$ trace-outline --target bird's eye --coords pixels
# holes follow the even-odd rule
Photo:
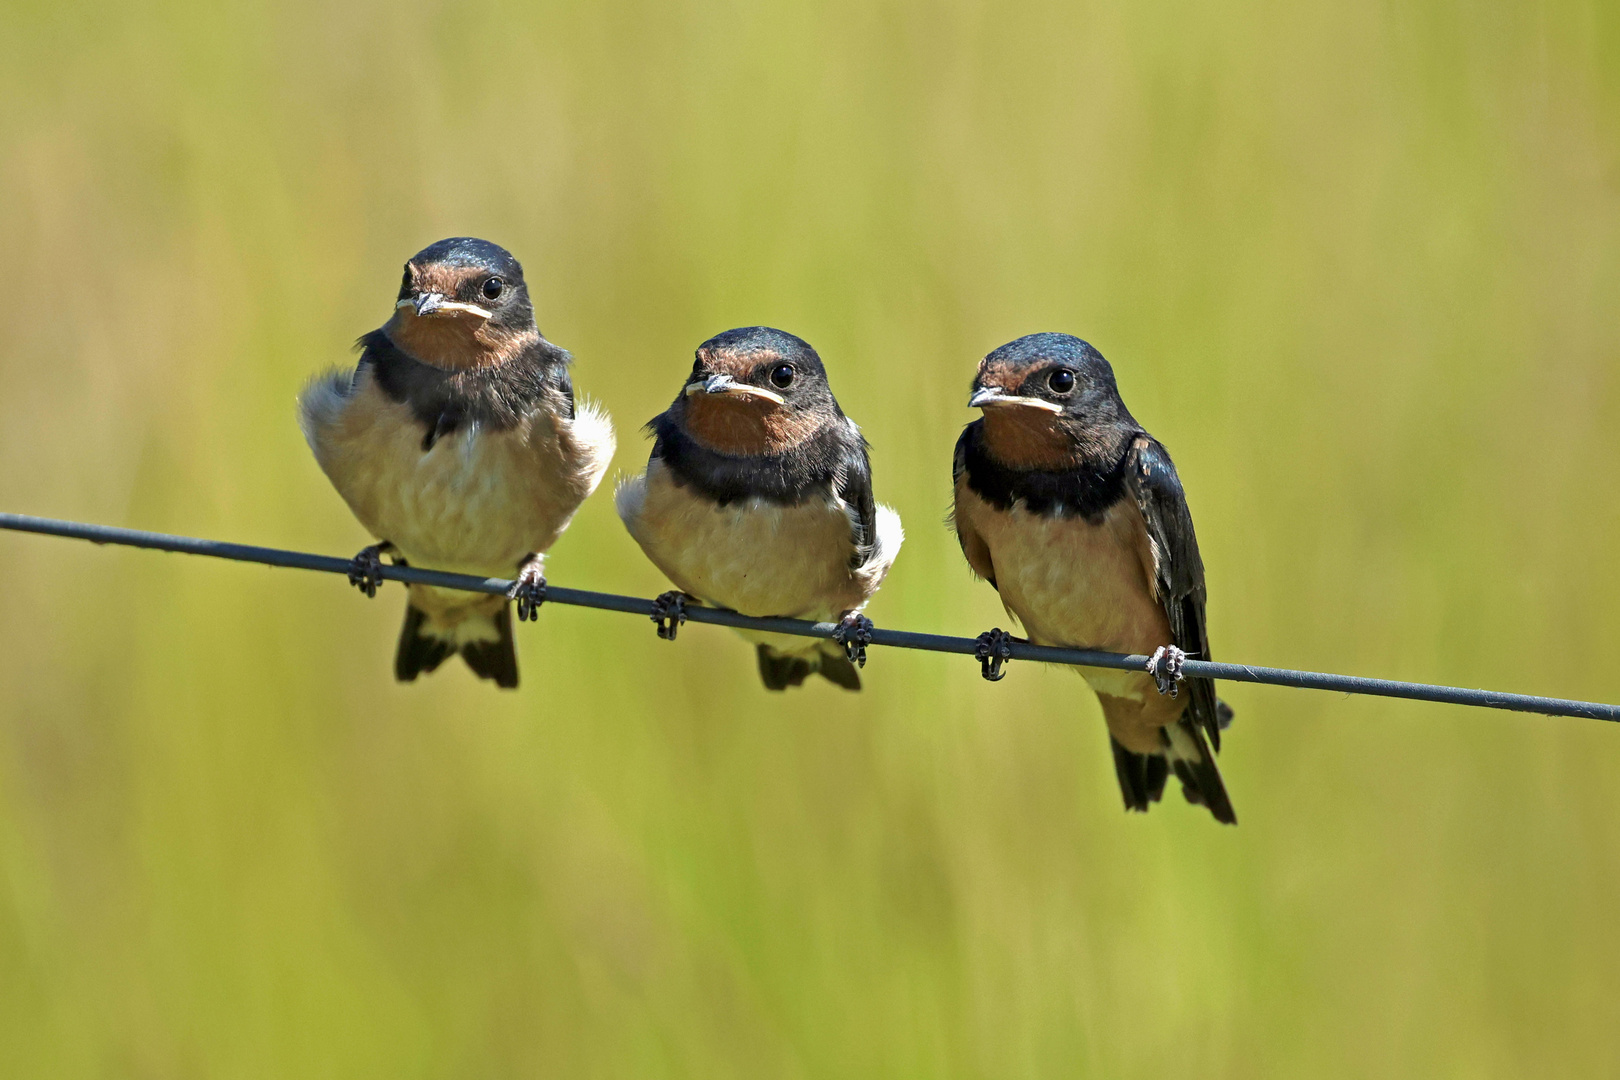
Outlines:
[[[496,300],[503,294],[505,284],[500,277],[490,277],[483,282],[482,289],[483,296],[490,300]]]
[[[1068,369],[1060,368],[1052,371],[1047,380],[1049,388],[1056,394],[1067,394],[1072,390],[1075,384],[1075,373]]]
[[[790,364],[783,363],[773,368],[770,374],[770,380],[777,388],[784,389],[791,385],[795,377],[795,368]]]

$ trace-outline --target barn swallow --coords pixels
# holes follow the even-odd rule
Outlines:
[[[464,237],[436,242],[408,260],[390,321],[359,340],[360,360],[353,370],[333,370],[311,381],[299,398],[300,424],[318,462],[361,523],[380,541],[355,557],[350,579],[374,596],[383,553],[412,566],[502,578],[515,575],[520,620],[543,598],[543,555],[562,533],[585,498],[597,488],[616,446],[611,422],[597,407],[575,399],[569,372],[570,354],[540,334],[519,261],[495,243]],[[395,661],[396,678],[410,682],[458,652],[477,675],[511,689],[518,681],[508,598],[412,585]]]
[[[796,336],[764,326],[729,330],[700,345],[693,368],[670,407],[647,425],[655,440],[645,474],[622,482],[615,495],[618,513],[650,559],[683,593],[704,603],[755,616],[782,616],[841,623],[841,629],[869,625],[860,613],[887,575],[904,538],[898,514],[874,501],[867,445],[856,425],[839,409],[817,352]],[[813,672],[848,690],[861,688],[853,656],[833,641],[742,631],[756,646],[759,673],[768,690],[798,686]]]
[[[1204,570],[1183,488],[1166,449],[1140,426],[1123,403],[1110,365],[1090,344],[1066,334],[1028,335],[993,351],[980,363],[968,404],[984,412],[962,432],[954,456],[954,524],[970,568],[997,589],[1005,606],[1036,644],[1152,655],[1147,671],[1078,668],[1098,697],[1109,730],[1116,769],[1127,809],[1143,811],[1161,796],[1169,772],[1174,771],[1189,801],[1206,806],[1218,821],[1235,824],[1235,814],[1213,757],[1231,714],[1208,679],[1179,680],[1184,657],[1211,658],[1206,631]]]

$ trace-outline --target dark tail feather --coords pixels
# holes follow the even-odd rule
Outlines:
[[[860,691],[862,686],[858,669],[843,653],[841,647],[837,647],[837,651],[822,651],[819,660],[819,673],[829,681],[847,690]]]
[[[1196,747],[1196,759],[1184,752],[1175,755],[1172,764],[1185,796],[1190,803],[1206,806],[1218,822],[1235,825],[1237,819],[1209,744],[1202,730],[1185,717],[1177,722],[1177,735],[1191,739]]]
[[[433,671],[456,651],[452,643],[422,633],[426,617],[423,610],[408,604],[396,652],[395,671],[397,680],[403,682],[414,681],[420,673]]]
[[[400,636],[395,663],[396,678],[402,682],[414,681],[421,673],[430,673],[458,651],[455,641],[433,635],[425,612],[413,605],[408,605]],[[488,618],[498,636],[496,640],[473,641],[460,646],[460,651],[468,666],[480,677],[493,680],[503,688],[515,688],[518,684],[515,652],[508,607],[504,606]]]
[[[857,691],[862,688],[857,668],[840,652],[824,652],[812,657],[779,654],[769,646],[761,644],[757,646],[759,672],[764,685],[768,690],[779,691],[802,685],[811,674],[818,673],[835,684],[846,689]]]
[[[1116,769],[1126,810],[1146,812],[1151,804],[1161,798],[1169,771],[1169,764],[1165,756],[1154,754],[1138,754],[1128,750],[1110,735]]]
[[[481,678],[492,679],[501,688],[516,688],[519,682],[510,614],[510,604],[502,606],[490,619],[499,635],[496,641],[475,641],[464,644],[461,649],[462,657],[470,669]]]
[[[759,672],[764,685],[769,690],[781,691],[791,686],[800,686],[814,669],[809,660],[804,657],[779,655],[767,645],[757,645],[757,653]]]

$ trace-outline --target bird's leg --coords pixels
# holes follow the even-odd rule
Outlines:
[[[858,667],[864,667],[866,660],[866,648],[872,641],[871,633],[874,628],[872,621],[857,611],[846,612],[839,622],[832,639],[844,647],[848,660]]]
[[[398,551],[390,541],[382,541],[377,544],[365,547],[351,560],[348,571],[348,579],[351,584],[358,588],[369,598],[375,596],[377,589],[383,580],[381,556],[385,554],[394,555]]]
[[[981,662],[981,676],[988,681],[999,681],[1006,676],[1002,666],[1011,659],[1011,644],[1016,640],[1010,632],[995,628],[978,636],[976,640],[975,657]]]
[[[507,594],[508,598],[516,601],[516,613],[520,622],[537,620],[539,607],[545,602],[547,584],[543,572],[543,556],[532,552],[520,564],[517,576]]]
[[[1179,692],[1179,685],[1183,678],[1183,666],[1187,653],[1173,645],[1159,646],[1146,663],[1146,670],[1154,678],[1158,691],[1162,695],[1176,697]]]
[[[671,641],[675,640],[680,625],[686,622],[686,603],[689,597],[676,589],[662,594],[653,600],[651,610],[651,617],[657,626],[657,634],[660,639]]]

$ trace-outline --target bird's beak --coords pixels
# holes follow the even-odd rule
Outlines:
[[[443,317],[464,314],[486,320],[492,317],[492,312],[480,306],[452,301],[448,300],[443,294],[435,292],[417,294],[399,301],[395,307],[400,310],[410,309],[416,317]]]
[[[973,408],[993,408],[1019,406],[1032,408],[1056,414],[1062,414],[1062,408],[1054,403],[1037,398],[1008,395],[1000,386],[983,386],[973,392],[968,405]]]
[[[721,394],[735,396],[741,398],[752,398],[778,405],[785,404],[785,398],[771,391],[736,381],[731,375],[715,374],[703,378],[695,379],[686,385],[684,392],[687,397],[700,393],[711,395]]]

